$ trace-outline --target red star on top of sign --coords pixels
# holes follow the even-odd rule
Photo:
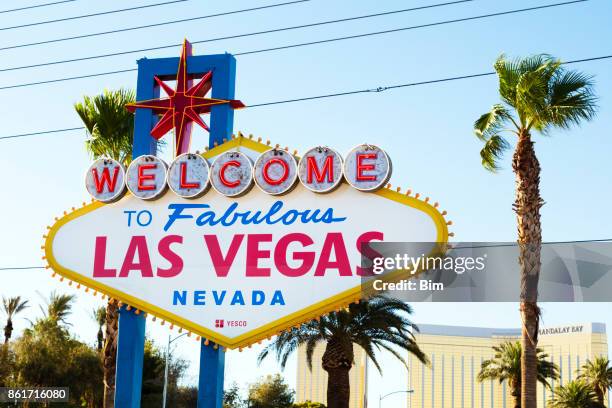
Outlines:
[[[166,93],[169,97],[140,101],[127,105],[127,109],[132,112],[139,108],[151,109],[156,115],[161,115],[160,119],[150,132],[153,137],[158,140],[171,130],[175,129],[176,155],[188,152],[193,121],[209,132],[209,128],[199,115],[209,113],[213,105],[228,104],[234,109],[246,107],[241,101],[210,98],[204,97],[212,88],[212,71],[206,72],[197,84],[193,85],[193,77],[187,73],[187,58],[192,55],[192,46],[186,39],[183,45],[176,77],[176,89],[172,89],[164,82],[156,76],[155,81]]]

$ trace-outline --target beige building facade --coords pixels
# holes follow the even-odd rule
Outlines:
[[[415,408],[513,408],[513,403],[508,384],[495,381],[478,382],[477,377],[482,361],[493,357],[492,346],[508,340],[517,340],[520,335],[519,329],[502,329],[467,327],[428,325],[419,325],[420,333],[416,335],[418,344],[431,360],[431,366],[424,366],[414,357],[409,357],[408,388],[414,391],[408,395],[407,407]],[[553,362],[559,366],[561,378],[552,384],[554,388],[576,378],[579,369],[587,360],[601,355],[608,356],[608,349],[605,325],[600,323],[584,323],[544,328],[540,330],[539,347],[543,348]],[[551,391],[546,389],[542,385],[538,385],[538,407],[546,408],[546,402],[551,396]]]
[[[315,349],[313,356],[312,372],[308,367],[306,360],[306,356],[305,347],[299,347],[298,352],[296,394],[296,402],[314,401],[326,404],[327,383],[328,379],[327,373],[323,369],[321,365],[321,361],[325,348],[325,344],[321,343]],[[365,408],[366,404],[365,400],[366,394],[367,381],[366,354],[360,347],[355,346],[355,363],[349,374],[351,394],[349,408]]]

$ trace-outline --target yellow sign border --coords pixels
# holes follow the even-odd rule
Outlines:
[[[249,346],[300,324],[341,308],[353,302],[359,301],[362,296],[362,289],[360,285],[345,291],[236,337],[230,338],[180,317],[170,312],[66,268],[60,265],[54,257],[52,245],[55,236],[61,227],[71,221],[106,205],[100,202],[93,202],[62,217],[50,228],[45,240],[44,251],[48,264],[53,271],[70,280],[94,290],[172,324],[173,324],[220,345],[231,349]],[[433,220],[437,230],[437,243],[444,243],[448,241],[449,234],[446,219],[432,204],[387,188],[372,193],[419,210],[427,214]],[[210,158],[229,150],[244,147],[261,153],[271,148],[271,146],[240,136],[224,143],[204,153],[203,157]]]

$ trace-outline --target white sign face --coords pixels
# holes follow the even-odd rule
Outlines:
[[[444,218],[434,207],[424,202],[387,189],[374,193],[363,193],[344,183],[324,199],[299,183],[289,194],[280,196],[269,195],[257,188],[235,199],[212,190],[197,199],[185,199],[169,192],[154,201],[144,201],[131,195],[111,204],[93,203],[61,219],[50,229],[45,250],[49,264],[59,274],[227,347],[243,347],[359,299],[361,292],[360,244],[372,241],[391,241],[446,242],[448,234]],[[233,140],[208,152],[207,157],[212,163],[238,144],[245,158],[257,156],[268,147],[255,142]]]

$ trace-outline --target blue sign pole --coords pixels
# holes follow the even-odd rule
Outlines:
[[[115,407],[136,408],[140,407],[142,379],[146,319],[143,313],[136,314],[133,310],[127,310],[125,305],[120,308],[119,315],[116,376],[115,383]]]
[[[123,307],[120,311],[115,400],[115,406],[123,408],[136,408],[140,406],[145,327],[145,319],[142,313],[137,315]],[[202,338],[200,361],[200,371],[198,397],[198,408],[222,408],[225,354],[220,348],[211,344],[207,346]],[[201,75],[212,70],[212,98],[225,99],[233,99],[235,90],[236,61],[232,54],[225,54],[187,57],[187,74]],[[161,79],[173,79],[178,71],[179,58],[145,59],[138,60],[138,75],[136,95],[137,101],[159,98],[160,91],[154,79],[155,75]],[[133,158],[148,154],[155,155],[157,143],[150,133],[157,119],[150,109],[137,109],[135,115],[133,150]],[[233,129],[233,109],[227,104],[211,106],[209,148],[230,139]]]
[[[201,344],[199,381],[198,388],[198,397],[197,408],[222,408],[223,400],[224,370],[225,362],[225,353],[221,348],[211,343],[206,345],[203,338]]]

